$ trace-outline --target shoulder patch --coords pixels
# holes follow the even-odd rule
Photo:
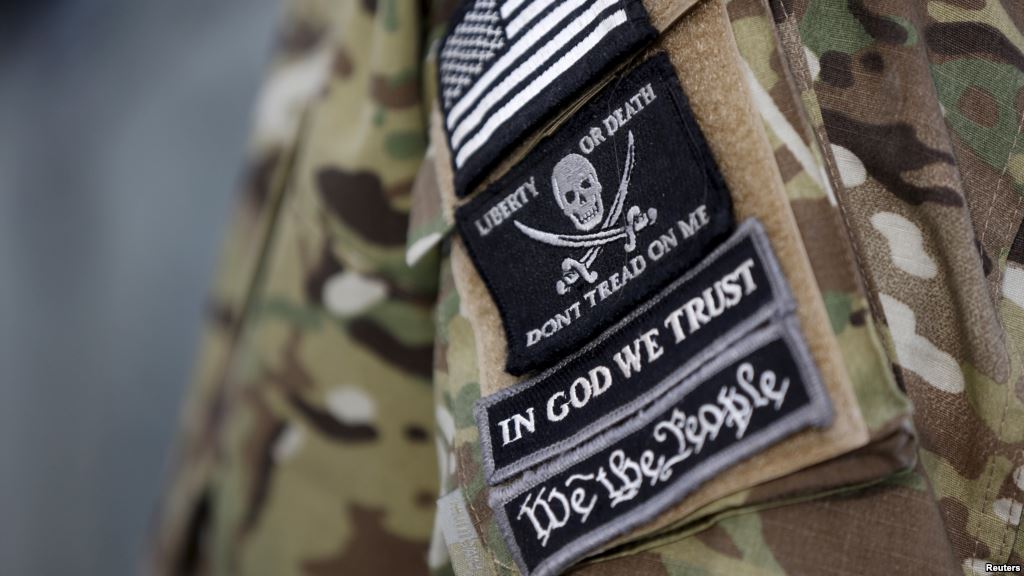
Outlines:
[[[571,352],[683,272],[730,232],[733,222],[730,197],[667,56],[660,52],[605,88],[531,152],[505,176],[456,212],[457,228],[500,313],[508,345],[507,371],[516,375],[547,365]]]
[[[655,38],[656,33],[640,0],[465,0],[440,46],[438,61],[438,88],[444,128],[450,148],[457,195],[465,195],[491,165],[529,130],[613,64]]]
[[[481,442],[485,472],[491,484],[500,482],[528,468],[560,454],[635,413],[661,395],[680,380],[772,318],[781,318],[796,307],[763,229],[755,220],[746,220],[737,232],[693,269],[571,357],[533,379],[479,400],[475,410]]]
[[[750,333],[668,391],[664,396],[629,420],[555,462],[523,476],[519,482],[492,490],[490,502],[498,523],[524,574],[539,575],[555,574],[606,543],[657,516],[717,474],[744,459],[807,427],[827,427],[832,417],[830,404],[795,320],[792,316]]]

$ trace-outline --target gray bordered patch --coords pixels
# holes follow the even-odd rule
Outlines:
[[[560,458],[529,473],[513,484],[492,489],[489,501],[503,535],[524,575],[553,575],[617,537],[649,521],[719,473],[803,429],[828,426],[832,418],[831,405],[793,314],[749,333],[710,362],[698,369],[637,415]]]
[[[438,58],[438,90],[444,131],[451,151],[455,191],[460,196],[465,195],[495,161],[527,132],[613,65],[656,37],[641,0],[464,0],[440,46]]]
[[[795,304],[763,228],[755,219],[744,221],[733,235],[696,266],[578,352],[535,378],[479,400],[475,408],[486,475],[490,483],[497,483],[577,445],[648,404],[687,375],[769,319],[780,318],[794,310]]]

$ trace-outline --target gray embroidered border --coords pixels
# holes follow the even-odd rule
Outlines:
[[[491,485],[501,482],[533,466],[552,458],[590,438],[632,414],[662,395],[682,378],[706,363],[753,329],[772,318],[781,317],[795,309],[795,304],[787,283],[772,250],[769,240],[758,220],[751,218],[741,223],[733,234],[696,266],[575,354],[537,376],[514,386],[478,400],[473,412],[479,429],[485,475]],[[543,382],[552,374],[561,370],[579,356],[587,354],[619,331],[628,327],[631,322],[677,290],[714,263],[723,254],[750,237],[763,265],[771,285],[772,303],[763,307],[712,342],[652,389],[597,419],[591,424],[568,438],[558,441],[511,464],[496,469],[487,408],[500,401],[519,394]]]
[[[752,333],[695,373],[634,418],[602,434],[586,445],[573,450],[525,475],[517,482],[492,489],[489,501],[500,529],[520,569],[531,576],[553,575],[581,559],[600,546],[654,518],[665,509],[681,500],[704,482],[743,459],[802,429],[812,426],[821,428],[830,424],[832,419],[831,404],[812,358],[803,340],[796,317],[775,320],[767,326]],[[504,507],[510,501],[649,424],[683,398],[692,390],[726,367],[776,339],[781,339],[788,347],[807,389],[809,403],[718,453],[689,471],[675,478],[664,490],[637,508],[578,537],[539,563],[534,571],[530,572],[524,560]]]

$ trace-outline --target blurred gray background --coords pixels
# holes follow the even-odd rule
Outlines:
[[[203,298],[212,273],[238,176],[252,107],[267,60],[279,7],[277,0],[32,0],[4,2],[0,6],[0,573],[14,575],[115,575],[138,572],[195,351]]]

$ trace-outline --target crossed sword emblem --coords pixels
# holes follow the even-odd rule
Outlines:
[[[562,277],[555,286],[559,295],[565,295],[581,277],[588,283],[595,283],[599,276],[590,269],[605,245],[625,238],[624,249],[628,254],[635,250],[637,233],[654,223],[657,217],[657,210],[651,207],[644,213],[636,204],[627,210],[625,224],[619,224],[629,187],[630,178],[635,164],[635,147],[633,134],[631,130],[628,134],[626,159],[622,177],[612,205],[601,224],[597,232],[581,234],[558,234],[535,229],[518,221],[513,221],[518,229],[530,238],[549,245],[570,248],[588,248],[587,252],[579,259],[567,256],[561,263]]]

